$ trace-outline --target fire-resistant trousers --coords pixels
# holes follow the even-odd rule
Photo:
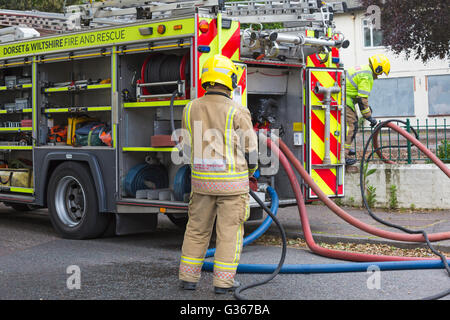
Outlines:
[[[356,135],[358,126],[358,117],[355,111],[353,110],[348,106],[346,108],[346,113],[347,133],[346,135],[345,148],[347,154],[352,145],[352,143]]]
[[[221,196],[205,195],[196,193],[192,193],[189,208],[189,218],[184,237],[179,273],[179,279],[188,282],[198,282],[201,275],[201,271],[207,249],[209,245],[215,220],[216,222],[216,250],[214,258],[214,264],[213,283],[214,287],[228,288],[233,286],[235,276],[243,245],[244,223],[249,218],[249,193],[237,195]]]

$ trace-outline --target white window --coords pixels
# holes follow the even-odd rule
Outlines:
[[[384,78],[375,80],[369,99],[369,103],[373,109],[373,113],[374,117],[402,117],[413,116],[415,115],[414,106],[414,77],[401,77],[399,78]]]
[[[383,46],[383,35],[382,30],[379,30],[375,29],[375,27],[372,23],[370,19],[362,19],[364,20],[362,22],[363,26],[364,48],[380,47]]]
[[[429,116],[435,116],[450,115],[450,75],[435,75],[431,76],[428,76],[428,90],[429,112]]]

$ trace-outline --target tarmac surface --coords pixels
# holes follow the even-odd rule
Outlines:
[[[46,209],[36,210],[30,213],[20,213],[0,205],[0,300],[158,300],[167,303],[171,301],[197,301],[201,305],[207,305],[206,301],[219,300],[234,301],[234,295],[216,296],[212,289],[212,272],[204,272],[196,291],[184,291],[179,288],[178,270],[183,231],[174,226],[165,216],[160,215],[158,230],[152,233],[79,241],[62,239],[53,230]],[[328,274],[281,274],[266,285],[245,291],[243,295],[249,299],[261,301],[278,300],[416,300],[436,294],[449,288],[448,274],[442,269],[427,270],[381,271],[379,286],[374,288],[370,286],[372,273],[367,272]],[[385,241],[359,231],[348,225],[322,205],[307,205],[310,221],[316,242],[368,241],[372,242]],[[391,221],[411,227],[424,228],[431,232],[450,230],[447,212],[430,212],[426,213],[378,213]],[[241,263],[277,264],[280,257],[280,248],[253,244],[243,249]],[[319,256],[306,249],[288,248],[285,264],[331,264],[348,263]],[[299,238],[302,234],[297,211],[295,207],[280,209],[278,215],[287,231],[288,237]],[[267,276],[259,274],[238,274],[237,279],[245,285],[259,281]],[[384,228],[375,223],[362,210],[348,209],[349,213],[377,227]],[[246,234],[250,233],[261,224],[261,220],[246,223]],[[80,278],[80,288],[74,287],[73,276],[78,267]],[[180,304],[168,309],[172,315],[180,311]],[[449,241],[443,241],[438,244],[444,249],[449,247]],[[276,226],[272,226],[268,233],[277,234]]]

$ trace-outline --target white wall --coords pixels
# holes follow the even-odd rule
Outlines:
[[[367,178],[367,184],[376,188],[376,207],[389,207],[391,197],[390,192],[391,185],[396,186],[396,194],[399,208],[411,208],[413,205],[415,208],[438,209],[450,209],[450,180],[435,164],[394,165],[384,164],[376,164],[374,165],[369,165],[369,170],[376,169],[375,173]],[[343,198],[343,203],[349,205],[360,205],[362,201],[360,187],[360,178],[359,169],[354,172],[346,172],[345,183],[345,198]],[[450,168],[450,164],[446,166]]]
[[[429,104],[428,106],[427,76],[434,75],[450,74],[450,60],[442,60],[436,59],[425,64],[420,61],[412,59],[407,60],[403,55],[397,56],[392,52],[383,47],[373,48],[364,48],[362,21],[364,17],[362,12],[358,13],[339,15],[335,17],[335,22],[338,30],[344,33],[345,36],[351,43],[349,48],[341,50],[341,59],[344,63],[344,67],[347,69],[355,65],[367,64],[369,57],[375,54],[382,53],[386,55],[391,61],[391,72],[389,77],[415,77],[415,91],[414,93],[415,117],[408,117],[411,119],[419,119],[421,123],[428,118],[429,123],[434,124],[435,118],[440,125],[445,117],[447,119],[447,125],[450,124],[450,116],[428,117]]]

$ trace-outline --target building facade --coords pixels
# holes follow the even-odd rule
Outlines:
[[[383,36],[381,31],[374,28],[371,24],[365,11],[358,3],[358,1],[347,1],[349,9],[348,13],[335,15],[335,22],[338,28],[351,43],[349,48],[341,50],[341,59],[346,69],[356,65],[367,64],[370,56],[380,53],[384,54],[391,60],[391,72],[389,77],[383,76],[376,80],[369,100],[374,112],[374,116],[379,120],[392,118],[403,119],[409,119],[413,125],[417,123],[435,125],[450,124],[450,59],[443,60],[435,59],[425,64],[421,61],[412,58],[408,59],[403,55],[396,55],[383,45]]]

